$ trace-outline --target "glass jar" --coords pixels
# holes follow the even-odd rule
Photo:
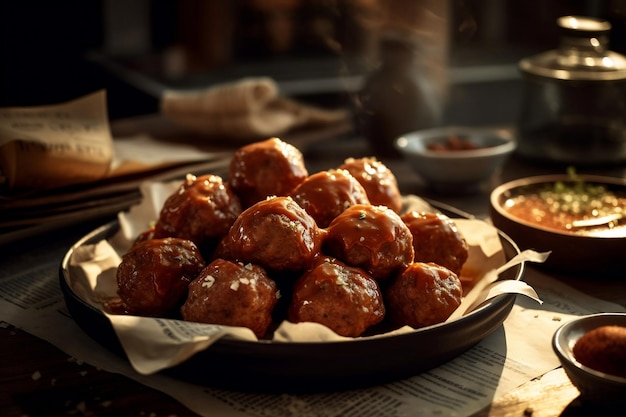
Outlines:
[[[556,21],[561,33],[559,48],[523,59],[518,63],[523,76],[523,99],[519,124],[518,154],[531,159],[585,165],[622,162],[626,160],[626,57],[608,50],[608,39],[611,26],[607,21],[587,17],[573,16],[563,16]]]

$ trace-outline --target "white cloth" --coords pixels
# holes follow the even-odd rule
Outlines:
[[[260,77],[258,78],[245,78],[231,83],[221,84],[198,91],[166,91],[161,97],[161,113],[172,121],[182,127],[204,134],[229,138],[256,140],[272,136],[278,136],[297,127],[311,127],[344,122],[348,116],[347,110],[327,110],[304,104],[288,98],[280,96],[278,86],[271,78]]]

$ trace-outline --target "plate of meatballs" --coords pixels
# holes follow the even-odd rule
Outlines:
[[[97,307],[72,285],[70,259],[79,248],[118,236],[122,227],[118,220],[94,230],[70,248],[61,265],[60,283],[70,313],[84,332],[112,351],[126,355],[105,313],[153,317],[246,328],[253,332],[256,340],[221,339],[163,373],[192,382],[228,389],[263,392],[315,392],[366,387],[409,377],[433,368],[463,353],[495,330],[509,314],[516,297],[510,293],[497,296],[471,312],[453,320],[445,321],[460,304],[466,290],[462,272],[470,251],[454,220],[471,216],[453,208],[430,201],[433,211],[412,210],[400,193],[393,173],[376,158],[348,158],[341,167],[308,174],[301,151],[277,137],[243,146],[233,154],[227,175],[187,175],[164,200],[155,219],[146,219],[148,225],[133,237],[120,257],[114,276],[115,296]],[[329,340],[286,341],[273,337],[283,323],[317,323],[339,337]],[[519,253],[517,245],[504,234],[497,232],[507,261]],[[502,272],[500,279],[522,279],[524,263]]]

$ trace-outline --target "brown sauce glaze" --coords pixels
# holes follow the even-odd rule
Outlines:
[[[385,291],[385,298],[388,308],[388,314],[391,322],[398,326],[408,325],[414,328],[418,328],[440,323],[446,320],[460,304],[462,299],[462,285],[460,279],[450,270],[434,263],[427,263],[415,262],[407,267],[390,285]]]
[[[319,227],[326,228],[333,219],[347,208],[356,204],[370,204],[366,191],[360,183],[346,170],[337,169],[335,170],[322,171],[311,175],[295,189],[292,195],[293,199],[315,219]]]
[[[228,182],[233,190],[239,197],[245,209],[249,206],[270,196],[289,196],[295,188],[308,177],[308,172],[305,166],[302,153],[292,145],[277,138],[271,138],[264,141],[256,142],[237,149],[230,160]]]
[[[280,295],[275,282],[268,277],[264,269],[256,265],[237,263],[221,259],[217,259],[210,263],[189,285],[189,294],[186,301],[181,308],[181,313],[184,320],[214,324],[246,327],[252,330],[258,338],[264,337],[272,322],[272,313]]]
[[[457,228],[453,220],[441,213],[431,213],[425,212],[409,211],[401,216],[402,219],[409,228],[413,236],[413,245],[415,253],[415,261],[424,262],[434,262],[449,269],[456,274],[460,276],[462,268],[466,261],[469,255],[469,248],[466,241]]]
[[[385,308],[382,295],[377,282],[362,269],[348,266],[336,259],[328,257],[320,257],[312,268],[298,279],[295,284],[288,315],[289,320],[295,323],[308,321],[324,324],[341,336],[355,337],[360,336],[368,328],[381,322],[385,315]]]
[[[348,265],[364,268],[377,280],[386,280],[393,276],[395,272],[405,267],[414,260],[414,252],[411,232],[397,213],[385,206],[361,205],[355,205],[347,209],[333,220],[327,229],[328,233],[324,245],[325,253],[339,259]]]
[[[349,158],[338,168],[348,170],[362,185],[365,189],[372,205],[383,205],[388,207],[398,214],[402,209],[402,197],[398,187],[397,180],[392,171],[383,162],[371,157],[363,158]]]
[[[223,243],[226,247],[226,252],[234,259],[246,263],[251,262],[262,266],[271,271],[283,272],[288,271],[301,271],[309,268],[315,257],[319,254],[325,231],[319,228],[312,217],[290,197],[270,197],[251,206],[240,215],[231,228]]]
[[[175,237],[190,240],[200,246],[210,241],[217,240],[226,234],[233,223],[242,211],[242,207],[239,199],[223,181],[221,177],[214,175],[208,175],[200,176],[188,175],[176,191],[170,195],[164,203],[154,228],[153,238]]]
[[[204,268],[205,263],[196,245],[192,241],[176,238],[146,240],[132,247],[123,257],[117,271],[118,294],[127,313],[143,316],[165,317],[178,314],[178,309],[187,296],[188,285],[200,272]]]

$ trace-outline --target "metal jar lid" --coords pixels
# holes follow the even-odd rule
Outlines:
[[[545,78],[561,80],[610,81],[626,79],[626,56],[608,50],[608,41],[611,25],[608,21],[582,16],[564,16],[557,19],[557,24],[561,33],[560,48],[522,59],[518,64],[522,72]]]

